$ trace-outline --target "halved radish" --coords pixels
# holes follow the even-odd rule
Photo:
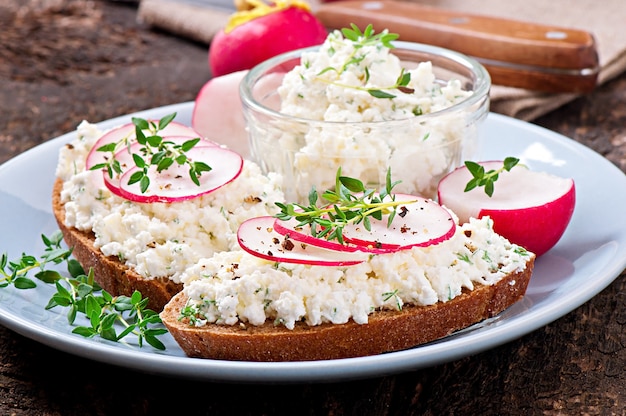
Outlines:
[[[363,252],[352,252],[333,250],[323,248],[292,240],[278,233],[273,229],[275,218],[270,216],[264,216],[250,219],[245,221],[239,226],[237,235],[239,243],[243,250],[257,257],[272,261],[323,266],[347,266],[357,264],[367,260],[371,254]]]
[[[371,227],[368,231],[363,224],[350,224],[344,227],[343,231],[344,245],[337,241],[314,237],[309,225],[299,226],[299,221],[294,218],[287,221],[276,219],[274,227],[279,234],[288,235],[291,239],[324,248],[351,252],[356,251],[362,251],[377,254],[388,253],[413,247],[422,247],[439,243],[452,237],[456,229],[456,224],[450,213],[434,201],[416,196],[404,194],[395,194],[396,201],[406,201],[406,205],[397,206],[397,213],[392,222],[388,227],[388,217],[384,217],[380,220],[370,218]]]
[[[108,152],[102,152],[97,150],[103,146],[113,143],[118,143],[130,145],[134,142],[135,136],[135,125],[132,123],[128,123],[110,130],[106,133],[95,142],[86,159],[86,169],[91,169],[92,167],[102,163],[106,163],[111,154]],[[201,134],[193,128],[177,122],[173,121],[157,133],[162,136],[182,136],[190,138],[198,137],[202,138]],[[147,120],[151,122],[158,123],[158,120]]]
[[[371,218],[371,230],[367,230],[363,224],[350,224],[344,228],[343,235],[346,242],[361,246],[378,248],[384,250],[392,251],[414,247],[423,247],[440,243],[452,237],[456,229],[456,223],[449,211],[442,207],[437,202],[421,197],[404,194],[395,194],[396,201],[407,201],[407,204],[398,206],[397,212],[392,222],[388,227],[386,216],[379,220]]]
[[[241,81],[248,72],[247,70],[231,73],[226,75],[213,78],[202,87],[196,97],[192,114],[192,127],[205,137],[209,137],[225,144],[230,148],[246,157],[249,153],[248,139],[241,101],[239,95],[239,86]]]
[[[510,172],[505,171],[499,174],[492,197],[488,196],[481,187],[464,193],[465,186],[472,178],[471,172],[464,166],[455,170],[442,179],[438,187],[438,197],[440,203],[455,212],[461,222],[467,222],[469,217],[479,218],[485,216],[490,216],[494,223],[494,231],[515,243],[540,256],[554,246],[564,233],[572,217],[575,206],[575,185],[573,179],[559,177],[543,172],[532,171],[523,166],[514,167]],[[498,170],[502,165],[503,161],[489,161],[479,163],[487,170]]]
[[[197,197],[215,190],[232,181],[240,174],[243,167],[243,160],[239,154],[228,149],[217,146],[196,146],[187,152],[188,158],[192,160],[200,160],[209,165],[213,170],[201,174],[199,178],[200,186],[193,183],[189,175],[189,169],[187,165],[179,165],[175,164],[163,171],[157,172],[156,166],[150,166],[147,173],[150,178],[150,185],[146,192],[142,192],[139,183],[129,184],[129,179],[140,168],[134,167],[124,172],[119,179],[118,190],[120,196],[131,201],[143,203],[166,202],[179,202]],[[112,187],[109,188],[112,192],[115,184],[111,182]]]
[[[212,78],[202,87],[196,97],[192,114],[192,127],[205,137],[213,139],[227,146],[245,157],[249,157],[250,153],[248,137],[240,93],[240,84],[248,72],[244,70]],[[275,72],[264,76],[255,83],[253,93],[254,97],[261,99],[264,105],[274,108],[280,108],[280,96],[274,92],[281,85],[285,72]]]

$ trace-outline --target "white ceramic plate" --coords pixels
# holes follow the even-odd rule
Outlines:
[[[500,115],[490,114],[486,123],[480,159],[498,159],[515,155],[532,168],[575,178],[578,200],[571,224],[558,245],[538,260],[526,296],[499,316],[433,343],[404,351],[369,357],[328,361],[279,363],[235,362],[187,358],[169,335],[165,337],[167,351],[159,352],[147,347],[84,338],[72,334],[63,309],[44,310],[53,289],[44,284],[33,290],[0,289],[0,324],[46,345],[80,356],[140,371],[193,379],[252,382],[294,382],[333,381],[386,375],[434,365],[480,352],[520,337],[549,323],[568,313],[591,298],[611,283],[626,268],[626,222],[623,217],[626,204],[626,176],[607,160],[591,150],[567,138],[542,128]],[[74,138],[74,133],[69,133],[34,148],[0,166],[0,252],[8,252],[10,259],[17,259],[22,253],[37,254],[42,252],[41,234],[48,235],[57,229],[51,210],[51,192],[59,147]],[[177,110],[179,122],[190,123],[192,103],[184,103],[137,113],[141,117],[159,117]],[[101,128],[109,128],[130,121],[130,115],[101,123]]]

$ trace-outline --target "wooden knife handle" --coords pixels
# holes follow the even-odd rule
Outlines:
[[[401,40],[440,46],[460,52],[473,57],[482,63],[489,71],[494,84],[505,85],[552,92],[589,92],[595,87],[599,68],[598,57],[595,40],[592,34],[579,30],[465,13],[420,5],[412,2],[385,0],[374,1],[348,0],[321,4],[315,14],[330,29],[349,27],[352,23],[363,29],[370,23],[377,32],[387,28],[391,32],[399,34]]]

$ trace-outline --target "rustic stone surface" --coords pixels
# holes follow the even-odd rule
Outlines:
[[[626,403],[626,275],[622,274],[614,283],[590,301],[555,322],[520,339],[475,356],[405,374],[351,382],[304,385],[269,385],[257,386],[204,383],[160,377],[127,370],[59,352],[0,327],[0,415],[38,415],[179,414],[184,407],[188,415],[230,414],[247,415],[295,414],[312,415],[407,415],[536,414],[553,415],[588,414],[592,415],[623,414]],[[37,144],[72,130],[79,120],[99,121],[134,111],[193,99],[200,86],[209,78],[205,47],[150,30],[135,21],[135,6],[118,2],[53,0],[23,0],[3,0],[0,13],[0,163]],[[626,75],[590,94],[536,121],[540,125],[559,132],[593,148],[626,172]]]

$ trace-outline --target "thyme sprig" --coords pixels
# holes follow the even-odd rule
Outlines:
[[[365,91],[375,98],[382,98],[391,99],[397,96],[384,90],[398,90],[404,93],[413,93],[414,89],[408,87],[412,75],[403,68],[397,78],[395,84],[382,87],[370,87],[349,85],[340,83],[326,79],[320,76],[328,72],[335,72],[339,78],[351,65],[358,65],[365,59],[366,55],[360,53],[363,48],[367,46],[382,46],[390,49],[394,48],[393,41],[398,39],[399,35],[394,33],[390,33],[386,30],[380,33],[375,33],[372,24],[368,25],[363,32],[355,24],[351,24],[351,28],[343,28],[342,31],[344,38],[351,41],[353,46],[353,51],[339,68],[331,67],[327,67],[318,73],[317,80],[344,88],[360,90]],[[369,70],[366,66],[364,69],[365,73],[364,84],[368,83],[370,77]]]
[[[143,346],[144,341],[156,349],[162,350],[166,348],[157,336],[165,334],[167,330],[157,325],[162,322],[157,312],[147,309],[148,298],[143,298],[140,292],[136,291],[130,296],[113,296],[103,289],[95,282],[93,268],[86,274],[78,261],[70,256],[73,250],[62,248],[62,233],[58,230],[49,237],[42,235],[42,239],[45,246],[44,254],[38,258],[24,253],[18,260],[10,261],[6,253],[0,254],[0,288],[13,286],[17,289],[30,289],[38,287],[35,279],[48,284],[53,284],[56,290],[45,307],[46,311],[58,306],[67,308],[67,320],[70,325],[74,325],[78,314],[84,315],[89,321],[89,325],[75,327],[71,332],[89,338],[98,336],[111,341],[119,342],[131,334],[137,337],[139,347]],[[51,265],[59,265],[66,262],[69,277],[47,267]],[[29,276],[32,271],[34,279]]]
[[[397,206],[407,204],[411,201],[396,201],[392,189],[401,181],[391,182],[391,169],[387,170],[385,186],[384,190],[378,192],[374,189],[369,189],[358,179],[341,175],[341,167],[336,172],[335,188],[327,190],[320,197],[329,203],[318,206],[319,195],[314,186],[308,194],[308,205],[303,205],[296,203],[289,204],[276,202],[281,211],[274,216],[284,222],[294,218],[299,222],[297,227],[309,226],[312,236],[329,240],[335,240],[344,245],[343,230],[349,224],[362,224],[369,231],[371,227],[371,219],[381,220],[386,214],[388,227],[393,221],[397,211]]]
[[[495,187],[494,183],[498,180],[499,174],[505,171],[509,171],[519,163],[519,159],[514,157],[508,157],[504,159],[502,168],[496,169],[491,169],[487,171],[485,170],[484,166],[472,161],[466,161],[465,165],[470,173],[471,173],[473,178],[466,184],[464,191],[468,192],[477,187],[484,187],[484,191],[489,197],[493,196]]]
[[[130,153],[132,144],[136,141],[141,145],[137,153],[132,153],[132,158],[138,170],[131,175],[128,182],[129,186],[139,182],[141,192],[145,193],[150,185],[150,178],[148,171],[151,166],[155,166],[158,173],[162,172],[176,163],[180,166],[187,165],[190,178],[196,185],[200,185],[199,178],[203,172],[209,172],[212,168],[207,164],[200,161],[194,161],[186,154],[200,142],[201,138],[193,138],[178,144],[165,139],[159,132],[165,129],[176,117],[176,112],[163,117],[157,122],[136,117],[132,117],[132,122],[135,126],[135,137],[125,137],[116,142],[108,143],[95,150],[111,154],[105,162],[94,165],[90,170],[106,169],[110,178],[123,173],[122,165],[116,157],[117,152],[126,147]]]

